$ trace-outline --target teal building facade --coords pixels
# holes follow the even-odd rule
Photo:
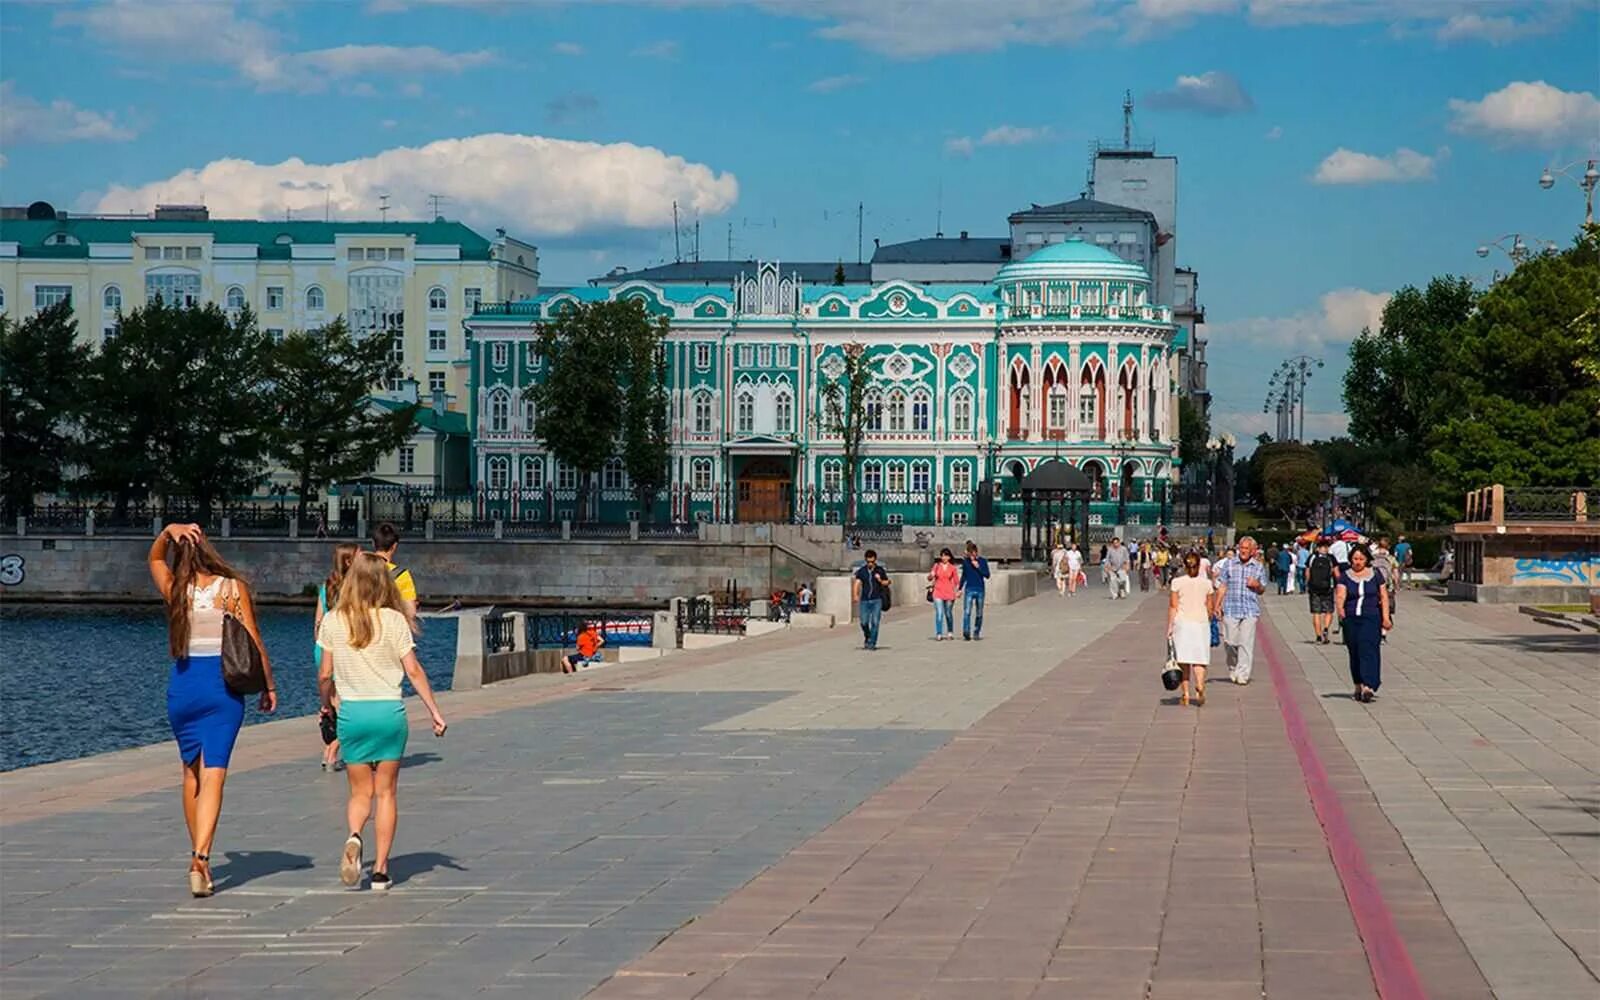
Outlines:
[[[524,301],[482,305],[466,322],[469,348],[469,414],[475,485],[495,513],[510,522],[672,520],[840,522],[846,520],[842,441],[824,418],[824,387],[844,375],[846,350],[860,345],[873,376],[857,478],[857,525],[950,525],[1019,523],[1019,481],[1040,462],[1060,458],[1083,470],[1093,485],[1090,524],[1154,525],[1165,520],[1171,485],[1177,481],[1177,355],[1184,337],[1168,306],[1156,304],[1145,268],[1091,243],[1067,239],[1003,266],[991,282],[921,284],[905,281],[834,285],[808,284],[776,262],[754,263],[725,288],[622,281],[612,286],[551,290]],[[524,392],[546,374],[537,346],[539,327],[572,303],[632,298],[671,324],[666,346],[671,404],[671,486],[646,515],[617,459],[600,471],[588,490],[540,444],[540,415]],[[575,509],[582,494],[590,509]]]

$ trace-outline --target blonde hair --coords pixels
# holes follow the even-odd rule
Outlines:
[[[343,542],[336,545],[333,551],[331,571],[325,581],[326,610],[336,606],[339,590],[352,562],[360,551],[359,546],[353,543]]]
[[[378,631],[378,610],[388,608],[404,614],[399,592],[390,575],[384,558],[373,553],[361,552],[352,561],[340,586],[336,608],[346,624],[349,645],[355,649],[363,649],[372,642]]]

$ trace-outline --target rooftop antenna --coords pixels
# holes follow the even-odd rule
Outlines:
[[[727,228],[727,259],[733,260],[733,225],[730,221]]]
[[[331,194],[329,190],[325,188],[325,223],[331,221]]]
[[[1124,101],[1122,106],[1124,122],[1123,127],[1123,148],[1128,151],[1133,147],[1131,142],[1134,104],[1131,94],[1131,89],[1125,91]]]
[[[857,265],[862,265],[863,228],[864,210],[864,203],[858,201],[857,217],[858,227],[858,242]]]
[[[700,222],[697,217],[694,223],[694,240],[693,244],[694,262],[697,263],[700,261]]]
[[[389,201],[391,196],[387,194],[380,194],[380,209],[381,221],[386,222],[389,209]]]
[[[936,201],[936,237],[942,238],[942,177],[938,182]]]
[[[672,201],[674,237],[675,253],[675,262],[682,263],[681,242],[681,232],[679,223],[678,208],[676,200]]]
[[[434,193],[427,196],[429,200],[431,208],[431,217],[436,218],[441,218],[441,207],[444,202],[448,200],[448,197],[441,194]]]

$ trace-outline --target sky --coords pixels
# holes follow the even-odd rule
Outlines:
[[[74,211],[149,211],[156,202],[206,202],[216,217],[376,218],[385,193],[394,219],[443,215],[536,243],[546,285],[579,283],[619,265],[634,269],[674,258],[673,202],[683,254],[720,258],[856,260],[858,203],[864,247],[945,232],[1005,236],[1010,212],[1082,192],[1091,140],[1120,141],[1124,90],[1135,98],[1134,138],[1179,158],[1179,265],[1198,269],[1216,427],[1247,441],[1274,421],[1261,411],[1277,363],[1301,353],[1325,362],[1308,389],[1307,430],[1316,438],[1344,430],[1340,383],[1349,344],[1397,288],[1448,272],[1487,282],[1510,261],[1499,249],[1480,260],[1474,250],[1510,234],[1567,245],[1582,219],[1583,192],[1566,178],[1542,191],[1539,173],[1600,152],[1600,0],[598,0],[126,0],[94,3],[15,0],[0,6],[0,202],[46,201]]]

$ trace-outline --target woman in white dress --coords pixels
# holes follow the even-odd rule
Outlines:
[[[1173,579],[1170,589],[1168,635],[1183,673],[1179,702],[1187,706],[1190,702],[1190,682],[1192,677],[1196,706],[1205,704],[1204,681],[1210,657],[1210,619],[1215,609],[1215,586],[1212,580],[1201,571],[1201,559],[1198,553],[1190,551],[1183,558],[1182,571]]]
[[[1083,576],[1082,570],[1083,562],[1083,556],[1077,544],[1073,543],[1068,550],[1066,555],[1068,575],[1068,591],[1069,595],[1075,594]]]
[[[1058,540],[1051,554],[1051,565],[1053,577],[1059,593],[1064,597],[1066,593],[1067,577],[1067,550],[1063,540]]]

